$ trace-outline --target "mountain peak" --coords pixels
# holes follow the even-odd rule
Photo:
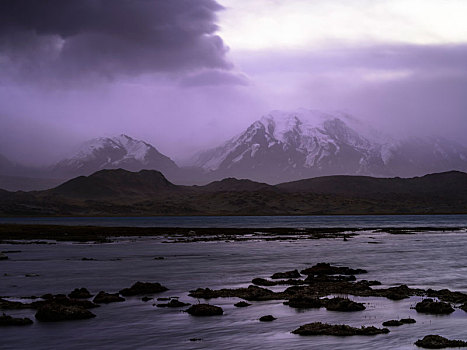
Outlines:
[[[84,143],[67,158],[57,163],[54,167],[53,171],[59,174],[67,176],[88,175],[103,169],[112,169],[121,168],[132,171],[138,171],[142,169],[152,169],[161,171],[170,174],[179,169],[172,160],[159,152],[155,147],[148,143],[140,140],[135,139],[125,134],[121,134],[113,137],[101,137],[90,140]]]
[[[326,112],[310,109],[299,109],[287,111],[273,110],[253,123],[242,133],[216,148],[200,153],[194,163],[217,177],[246,177],[255,180],[273,183],[326,175],[412,176],[430,172],[437,172],[450,169],[467,170],[467,148],[449,142],[445,143],[437,139],[430,140],[397,142],[379,132],[373,130],[353,116],[343,112]]]

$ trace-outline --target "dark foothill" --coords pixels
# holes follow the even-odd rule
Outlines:
[[[189,340],[192,342],[201,341],[203,340],[200,338],[190,338]]]
[[[294,270],[290,271],[274,273],[271,277],[273,279],[283,279],[296,278],[300,278],[301,276],[298,270]]]
[[[185,303],[178,301],[180,300],[174,299],[172,299],[167,303],[158,304],[155,306],[160,307],[167,307],[171,308],[182,307],[190,305],[189,303]]]
[[[87,299],[92,297],[92,296],[89,291],[85,288],[76,288],[69,294],[68,295],[69,298],[80,299]]]
[[[460,310],[461,309],[466,312],[467,312],[467,302],[465,303],[464,304],[460,306]]]
[[[36,319],[43,322],[53,322],[60,321],[73,320],[88,319],[96,316],[88,310],[84,308],[76,306],[68,306],[55,303],[51,302],[43,305],[37,311],[35,315]]]
[[[441,336],[437,335],[428,335],[421,339],[418,340],[414,343],[419,347],[430,349],[438,349],[452,347],[467,347],[467,342],[459,340],[450,340]]]
[[[319,308],[323,306],[323,303],[319,298],[311,296],[305,295],[296,295],[298,296],[291,297],[288,301],[284,302],[284,304],[294,308]]]
[[[310,275],[351,275],[367,273],[367,271],[362,269],[354,269],[347,267],[343,267],[333,266],[328,263],[322,262],[301,271],[301,274]]]
[[[337,297],[326,301],[325,306],[327,310],[332,311],[340,311],[347,312],[360,311],[365,310],[365,306],[361,303],[355,302],[349,299]]]
[[[0,326],[18,326],[29,325],[33,323],[32,319],[26,318],[15,318],[11,316],[7,315],[3,313],[3,314],[0,318]]]
[[[103,291],[100,291],[95,297],[93,300],[94,303],[102,304],[106,304],[116,302],[122,302],[126,300],[117,293],[107,293]]]
[[[169,289],[163,286],[159,283],[141,282],[138,281],[129,288],[125,288],[121,290],[120,291],[119,293],[124,296],[131,296],[138,295],[151,294],[163,292],[168,290]]]
[[[0,260],[8,260],[8,256],[2,253],[0,253]]]
[[[370,335],[385,334],[389,333],[389,329],[385,328],[380,329],[372,326],[366,327],[357,328],[346,325],[335,325],[327,324],[319,322],[313,322],[315,323],[306,324],[293,331],[292,333],[306,336],[323,335],[342,336],[365,335]]]
[[[237,307],[247,307],[251,305],[251,304],[244,301],[242,301],[235,303],[234,306]]]
[[[212,305],[208,304],[196,304],[187,309],[186,312],[193,316],[209,316],[222,315],[223,313],[223,309],[217,306]]]
[[[158,300],[156,301],[168,301],[172,299],[168,297],[160,297],[156,299]]]
[[[147,302],[153,299],[153,298],[145,296],[146,297],[142,297],[141,299],[143,302]]]
[[[417,312],[423,313],[434,314],[449,314],[453,312],[454,312],[454,310],[450,304],[443,302],[437,302],[432,299],[425,299],[420,302],[416,304],[415,308]]]
[[[85,261],[97,261],[95,260],[97,259],[84,257],[80,260]]]
[[[264,322],[270,322],[275,320],[278,319],[271,315],[266,315],[261,317],[260,317],[259,321]]]
[[[161,256],[160,257],[156,257],[152,260],[164,260],[165,258]]]

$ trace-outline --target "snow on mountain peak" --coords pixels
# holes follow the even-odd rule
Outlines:
[[[171,172],[178,168],[176,164],[169,158],[159,153],[155,147],[143,141],[134,139],[124,134],[113,137],[101,137],[90,140],[84,143],[67,158],[57,163],[54,168],[58,173],[89,174],[95,171],[112,168],[122,168],[133,171],[144,169],[152,169]]]
[[[143,141],[134,139],[124,134],[113,137],[101,137],[90,140],[80,145],[78,149],[73,152],[69,159],[77,160],[95,158],[99,156],[98,152],[107,149],[112,149],[117,151],[124,156],[123,158],[136,160],[144,163],[147,154],[150,150],[155,148]]]
[[[233,138],[224,144],[212,150],[201,153],[195,163],[207,170],[216,171],[243,167],[253,169],[259,166],[282,169],[293,169],[298,172],[313,169],[324,172],[326,168],[330,168],[329,172],[347,172],[339,167],[345,168],[344,163],[352,163],[352,172],[361,173],[369,172],[368,167],[377,162],[381,163],[386,162],[391,158],[391,147],[383,148],[379,143],[372,141],[351,127],[358,124],[358,120],[345,113],[339,112],[330,113],[300,108],[296,110],[288,111],[275,110],[265,115],[260,119],[251,124],[245,132]]]

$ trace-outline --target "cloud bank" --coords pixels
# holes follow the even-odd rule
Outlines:
[[[148,0],[2,0],[0,4],[0,69],[22,75],[22,78],[35,78],[47,76],[53,76],[61,79],[72,78],[76,79],[84,74],[112,77],[119,75],[136,75],[145,73],[180,72],[202,69],[229,69],[233,66],[226,58],[227,47],[217,34],[216,15],[223,8],[215,0],[172,0],[168,1]]]

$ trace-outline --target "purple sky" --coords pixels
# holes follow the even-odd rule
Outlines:
[[[218,3],[212,0],[137,0],[133,1],[113,0],[3,0],[0,5],[0,153],[19,161],[38,164],[57,160],[76,144],[89,138],[124,133],[150,142],[162,152],[178,161],[198,150],[215,145],[234,135],[272,109],[294,109],[299,107],[329,110],[344,110],[386,132],[398,135],[439,135],[465,143],[467,125],[467,25],[461,15],[467,11],[465,2],[455,0],[327,1],[224,0]]]

